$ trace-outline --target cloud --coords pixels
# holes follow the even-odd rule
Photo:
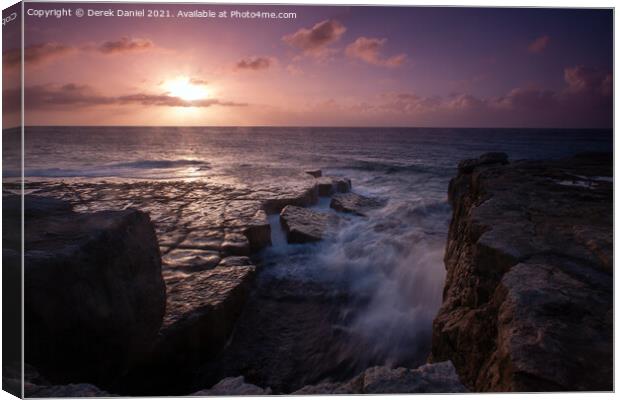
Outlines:
[[[492,100],[491,105],[498,108],[511,109],[516,109],[536,111],[543,111],[552,107],[556,107],[559,100],[559,94],[553,91],[534,88],[514,88],[506,95]]]
[[[103,43],[98,47],[98,51],[104,54],[113,54],[147,50],[154,47],[154,45],[152,41],[148,39],[122,37],[121,39],[114,41],[107,41]]]
[[[294,33],[284,36],[282,39],[285,43],[292,47],[302,51],[303,54],[319,58],[322,58],[332,53],[334,49],[329,49],[330,45],[338,41],[347,30],[340,22],[331,19],[322,21],[309,28],[302,28]]]
[[[380,66],[391,68],[397,67],[403,65],[406,59],[406,54],[403,53],[386,58],[381,53],[387,39],[360,37],[346,47],[346,55],[352,58],[356,58],[362,60],[371,65]]]
[[[275,59],[271,57],[264,57],[261,56],[257,57],[251,57],[243,59],[237,62],[235,68],[238,70],[249,70],[253,71],[264,70],[269,68],[276,63]]]
[[[398,92],[384,93],[366,107],[367,113],[389,119],[395,123],[415,125],[437,125],[438,121],[447,126],[508,126],[521,127],[525,126],[573,128],[594,127],[610,128],[613,123],[612,75],[596,69],[582,66],[566,67],[563,74],[567,85],[559,90],[531,87],[517,87],[500,96],[492,97],[480,97],[467,93],[459,93],[448,96],[424,96],[410,92]]]
[[[286,70],[290,75],[295,76],[300,76],[304,74],[304,72],[301,68],[294,64],[289,64],[286,68]]]
[[[25,105],[28,110],[57,109],[65,107],[78,108],[101,106],[137,105],[148,106],[183,107],[208,107],[216,105],[233,107],[238,106],[247,106],[247,103],[239,103],[212,98],[196,100],[186,100],[166,94],[157,94],[139,93],[117,96],[107,96],[99,94],[95,89],[89,86],[71,83],[63,85],[55,85],[51,84],[30,86],[24,89]],[[5,95],[14,95],[5,91]]]
[[[604,95],[610,95],[612,92],[612,77],[611,73],[605,73],[597,69],[586,67],[582,65],[565,68],[564,73],[564,78],[568,86],[568,91],[576,93],[582,92],[597,93]]]
[[[140,94],[132,94],[118,97],[114,99],[113,104],[137,104],[145,106],[156,106],[179,107],[209,107],[214,105],[235,107],[236,106],[248,106],[244,103],[239,103],[214,99],[186,100],[165,94],[158,95],[138,93]]]
[[[544,35],[537,38],[528,45],[528,51],[531,53],[540,53],[544,51],[548,45],[550,41],[550,37],[548,35]]]
[[[34,44],[24,48],[23,53],[25,63],[29,65],[39,65],[56,58],[66,55],[75,51],[75,48],[70,46],[55,42],[47,42],[45,43]],[[3,52],[3,68],[18,68],[21,64],[21,58],[22,54],[20,49],[13,49]]]
[[[27,66],[38,66],[54,59],[60,58],[75,52],[79,50],[84,51],[96,51],[102,54],[108,55],[136,51],[143,51],[154,47],[153,42],[147,39],[131,39],[124,37],[115,41],[107,41],[96,47],[90,46],[77,47],[56,42],[47,42],[30,45],[24,48],[24,61]],[[18,68],[21,64],[21,58],[22,54],[20,49],[11,49],[2,53],[3,63],[3,67],[9,69]]]

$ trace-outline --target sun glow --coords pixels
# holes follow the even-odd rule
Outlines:
[[[183,77],[168,81],[164,85],[170,96],[177,97],[183,100],[192,101],[204,99],[210,95],[203,84],[193,84],[190,79]]]

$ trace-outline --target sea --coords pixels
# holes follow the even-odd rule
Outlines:
[[[583,151],[613,151],[613,134],[610,130],[400,128],[225,127],[27,127],[24,138],[26,180],[54,180],[75,179],[98,180],[208,180],[238,183],[274,179],[298,171],[321,169],[324,174],[351,178],[354,193],[385,200],[385,206],[369,213],[367,217],[350,218],[335,237],[316,244],[289,245],[275,215],[270,216],[273,245],[258,255],[263,277],[281,277],[344,287],[350,293],[364,294],[365,300],[344,329],[355,330],[367,339],[364,350],[375,363],[394,366],[424,363],[429,351],[432,321],[441,304],[445,270],[443,258],[451,212],[447,199],[448,182],[456,175],[458,161],[490,152],[506,152],[511,160],[567,157]],[[4,130],[3,178],[14,179],[20,176],[18,153],[11,150],[19,147],[19,132]],[[328,199],[322,198],[314,209],[331,213]]]

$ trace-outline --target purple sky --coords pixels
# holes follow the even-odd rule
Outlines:
[[[26,18],[26,123],[60,125],[251,125],[534,127],[612,127],[612,11],[604,10],[285,6],[217,6],[86,4],[80,5],[85,9],[169,9],[174,15],[180,10],[250,10],[296,12],[297,19],[263,20],[163,18]],[[3,64],[5,83],[18,71],[5,47]],[[61,8],[59,4],[28,3],[27,8]],[[73,3],[66,7],[81,7]]]

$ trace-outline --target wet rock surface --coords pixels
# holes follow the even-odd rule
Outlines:
[[[257,182],[254,186],[232,185],[202,181],[178,181],[94,182],[77,180],[30,182],[27,187],[38,195],[69,202],[74,210],[87,215],[111,208],[122,210],[135,207],[149,214],[154,225],[162,258],[161,272],[166,286],[166,311],[156,339],[150,346],[149,355],[119,380],[107,381],[97,390],[128,395],[183,395],[191,393],[242,394],[288,393],[325,380],[347,382],[374,362],[366,355],[360,355],[359,349],[363,340],[354,331],[342,329],[354,315],[355,304],[348,294],[331,287],[284,278],[260,278],[256,254],[272,242],[268,214],[282,213],[293,218],[303,216],[297,223],[303,225],[319,219],[317,238],[328,237],[336,214],[328,209],[325,213],[306,208],[317,203],[320,192],[335,195],[350,191],[351,185],[349,179],[328,177],[315,178],[308,173],[296,180],[279,182]],[[70,391],[87,393],[92,387],[73,387]],[[46,386],[65,386],[52,379]]]
[[[346,178],[327,176],[322,176],[317,178],[318,190],[318,194],[321,196],[330,196],[335,193],[343,193],[348,192],[352,189],[351,181]]]
[[[450,182],[449,197],[453,210],[445,258],[447,273],[443,304],[434,322],[433,331],[432,360],[452,360],[464,383],[475,391],[530,391],[613,390],[612,299],[613,244],[612,239],[613,188],[611,154],[590,153],[555,161],[520,161],[507,164],[505,156],[493,154],[459,164],[459,175]]]
[[[348,304],[346,295],[317,284],[286,279],[276,279],[269,277],[258,277],[256,286],[238,322],[228,345],[218,357],[202,366],[194,384],[195,388],[208,387],[226,377],[243,375],[247,381],[258,386],[271,388],[276,394],[289,393],[311,383],[319,381],[328,376],[343,379],[351,374],[353,354],[346,346],[355,341],[350,333],[337,328],[342,321],[342,309]],[[344,356],[348,352],[351,357]]]
[[[289,243],[303,243],[320,241],[334,231],[335,227],[338,223],[338,218],[334,215],[305,208],[289,205],[284,208],[280,215],[280,221],[287,235],[287,239]]]
[[[41,197],[26,196],[24,275],[24,309],[26,361],[35,365],[47,377],[56,382],[110,382],[141,361],[154,341],[163,318],[165,303],[165,288],[161,273],[160,255],[154,230],[148,214],[129,208],[122,211],[101,211],[87,214],[72,212],[69,203]],[[10,203],[13,199],[4,197]]]
[[[123,379],[104,380],[104,389],[116,393],[141,394],[187,394],[188,383],[194,379],[189,369],[212,358],[224,347],[246,303],[256,271],[253,261],[248,256],[271,244],[271,229],[267,219],[267,212],[277,212],[290,204],[309,206],[318,201],[318,182],[312,177],[308,176],[299,180],[283,182],[281,187],[272,183],[259,182],[255,188],[238,185],[212,184],[202,181],[94,182],[81,180],[29,182],[27,189],[46,199],[40,207],[48,207],[38,214],[66,213],[68,204],[82,216],[93,215],[110,208],[122,210],[137,207],[150,215],[154,225],[162,258],[161,272],[167,289],[166,312],[155,343],[149,342],[149,355],[135,368],[128,372],[124,368],[117,371],[121,375],[126,374]],[[316,306],[316,316],[321,308]],[[50,379],[56,384],[59,379]]]
[[[164,365],[173,372],[178,368],[185,369],[206,358],[213,357],[223,346],[229,337],[234,325],[246,302],[255,272],[253,264],[243,266],[220,266],[211,270],[193,273],[168,284],[166,313],[154,351],[155,362]]]
[[[69,397],[114,397],[114,395],[98,388],[94,385],[87,383],[60,385],[52,385],[44,386],[26,383],[24,387],[24,394],[26,398]]]
[[[327,382],[316,385],[307,386],[293,393],[305,395],[312,394],[394,394],[417,393],[452,393],[467,392],[467,390],[461,383],[454,367],[450,361],[439,363],[427,364],[415,369],[380,367],[373,367],[369,368],[359,375],[346,383],[333,383]]]
[[[92,384],[88,383],[70,383],[62,385],[56,385],[52,384],[39,374],[38,370],[28,364],[24,364],[23,398],[65,397],[112,397],[116,395],[107,392]],[[17,397],[21,397],[22,383],[21,366],[16,370],[14,369],[3,374],[3,390],[7,379],[12,380],[12,384],[17,386]]]
[[[333,195],[330,204],[331,208],[341,212],[352,213],[361,216],[365,216],[370,210],[382,207],[386,203],[383,201],[363,196],[352,192],[340,193]]]
[[[257,386],[245,382],[244,377],[240,376],[241,377],[230,378],[226,378],[219,382],[210,389],[206,390],[202,390],[191,394],[191,396],[259,396],[273,394],[270,388],[263,389]]]

